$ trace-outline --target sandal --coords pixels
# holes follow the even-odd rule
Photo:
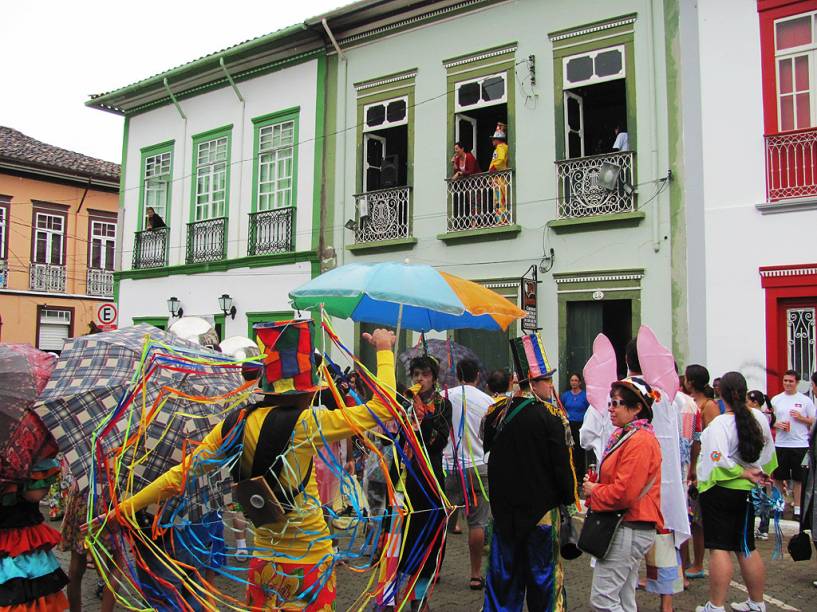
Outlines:
[[[474,591],[483,590],[485,583],[485,579],[480,576],[476,577],[471,577],[469,584],[469,588]]]
[[[701,579],[706,577],[706,572],[703,570],[696,572],[690,572],[688,569],[684,574],[686,578],[692,580]]]

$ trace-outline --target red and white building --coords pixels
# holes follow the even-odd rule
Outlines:
[[[736,369],[746,374],[750,387],[779,392],[782,372],[792,367],[806,379],[817,369],[815,314],[817,310],[817,0],[802,1],[782,0],[719,0],[697,3],[697,31],[699,56],[701,171],[703,179],[703,228],[692,225],[687,244],[690,253],[706,253],[701,266],[690,263],[689,277],[705,277],[706,309],[706,354],[690,356],[708,365],[713,376]],[[688,173],[685,180],[697,180]]]

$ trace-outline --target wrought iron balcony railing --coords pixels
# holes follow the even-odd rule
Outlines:
[[[66,288],[66,267],[63,265],[58,265],[42,263],[30,263],[30,289],[34,291],[38,291],[60,293],[64,293]]]
[[[357,214],[357,224],[355,232],[355,243],[364,243],[405,238],[410,237],[410,199],[411,187],[406,186],[377,190],[355,195]]]
[[[222,217],[203,221],[188,223],[186,258],[186,263],[198,263],[224,260],[226,252],[226,237],[227,219]]]
[[[6,288],[8,285],[8,264],[7,260],[0,260],[0,288]]]
[[[294,216],[294,207],[287,207],[278,209],[255,212],[250,214],[248,255],[256,255],[292,252],[293,248],[293,237],[292,232]]]
[[[163,227],[161,228],[144,230],[135,233],[135,237],[133,263],[133,269],[144,269],[162,267],[166,265],[167,259],[167,244],[169,233],[169,227]]]
[[[476,174],[456,179],[447,179],[448,205],[448,214],[447,231],[453,232],[510,225],[515,217],[513,185],[513,170],[509,169],[501,172]]]
[[[765,136],[767,180],[767,198],[769,202],[783,200],[817,196],[817,129],[812,128],[788,133]]]
[[[101,269],[88,269],[86,283],[86,293],[89,295],[108,297],[113,297],[113,271]]]
[[[633,185],[635,152],[628,151],[555,161],[556,167],[558,195],[558,218],[577,218],[600,215],[635,211],[635,195],[633,189],[625,187]],[[599,183],[599,174],[604,163],[614,164],[620,168],[617,186],[611,189]]]

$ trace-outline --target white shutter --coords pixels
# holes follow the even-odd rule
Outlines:
[[[464,114],[456,114],[455,117],[455,140],[464,144],[470,146],[472,154],[477,157],[477,120]]]
[[[583,106],[583,98],[579,95],[570,91],[564,91],[565,101],[564,105],[565,121],[565,146],[566,158],[584,157],[585,152],[584,133]]]
[[[63,349],[64,341],[69,338],[69,331],[70,327],[68,325],[45,323],[41,323],[38,342],[38,349],[45,351],[60,351]]]

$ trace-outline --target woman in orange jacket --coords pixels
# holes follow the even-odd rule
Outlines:
[[[606,557],[596,562],[591,590],[590,605],[595,610],[636,612],[635,593],[640,563],[654,542],[656,530],[664,527],[660,507],[661,475],[661,449],[651,427],[652,409],[655,393],[641,378],[631,377],[613,383],[608,408],[614,431],[605,449],[599,472],[599,483],[594,483],[586,476],[583,486],[589,508],[596,512],[625,511],[622,522],[615,534]]]

